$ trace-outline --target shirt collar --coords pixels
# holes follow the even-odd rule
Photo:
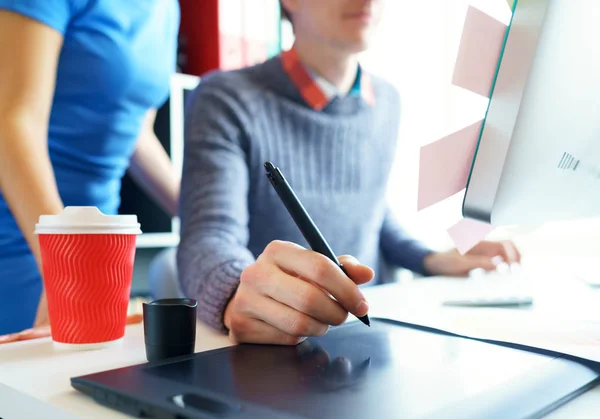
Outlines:
[[[283,68],[306,102],[310,106],[315,110],[319,111],[326,107],[336,96],[341,96],[338,88],[322,77],[310,71],[302,64],[294,47],[282,53],[281,58]],[[369,76],[359,67],[356,79],[348,95],[358,95],[362,96],[366,103],[372,106],[375,102],[375,98],[371,82]]]
[[[321,89],[325,95],[330,101],[337,96],[339,97],[350,96],[361,96],[362,92],[361,86],[362,70],[358,65],[356,77],[353,84],[348,92],[342,93],[335,85],[319,75],[315,72],[308,69],[309,73],[315,82]]]

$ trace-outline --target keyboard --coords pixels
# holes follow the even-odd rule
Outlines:
[[[464,307],[495,307],[499,308],[508,307],[524,307],[531,306],[534,300],[531,291],[530,282],[518,264],[510,266],[504,263],[499,265],[495,271],[474,270],[470,274],[464,289],[442,302],[444,306]]]

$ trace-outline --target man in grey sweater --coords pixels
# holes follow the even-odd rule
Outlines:
[[[214,73],[204,78],[189,102],[186,117],[185,152],[180,209],[182,228],[177,260],[182,289],[189,296],[199,300],[199,318],[216,329],[227,331],[236,342],[296,344],[306,337],[325,334],[329,326],[343,323],[349,312],[360,317],[368,313],[368,305],[358,286],[370,282],[378,284],[392,281],[394,268],[403,267],[425,275],[463,275],[475,268],[493,269],[492,257],[499,255],[511,262],[520,258],[512,243],[483,242],[465,257],[455,251],[433,252],[406,234],[385,203],[387,182],[395,153],[400,113],[400,101],[393,87],[381,80],[369,77],[358,65],[357,54],[364,50],[381,14],[381,0],[281,0],[294,26],[295,42],[293,49],[260,65],[236,71]],[[351,278],[325,257],[305,248],[307,244],[268,182],[262,165],[267,159],[279,166],[335,252],[353,255],[340,258]]]

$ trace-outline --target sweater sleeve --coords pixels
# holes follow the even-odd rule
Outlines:
[[[184,163],[183,168],[180,207],[181,229],[181,240],[178,251],[178,268],[181,285],[186,295],[199,301],[198,310],[199,319],[214,328],[224,331],[223,313],[238,285],[242,270],[254,262],[254,257],[247,247],[249,233],[247,204],[248,184],[248,173],[245,148],[243,142],[245,135],[241,116],[243,112],[242,105],[222,89],[201,83],[188,102],[186,117]]]
[[[407,232],[402,228],[398,221],[388,207],[380,235],[380,246],[384,257],[390,264],[408,269],[419,274],[428,276],[424,266],[424,261],[425,257],[434,252],[427,248],[424,244],[409,236]]]

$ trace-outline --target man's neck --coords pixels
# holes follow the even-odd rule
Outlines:
[[[302,63],[311,70],[331,83],[338,88],[340,92],[345,93],[349,92],[355,82],[358,66],[358,60],[355,54],[350,54],[322,45],[316,45],[308,40],[296,39],[294,47]]]

